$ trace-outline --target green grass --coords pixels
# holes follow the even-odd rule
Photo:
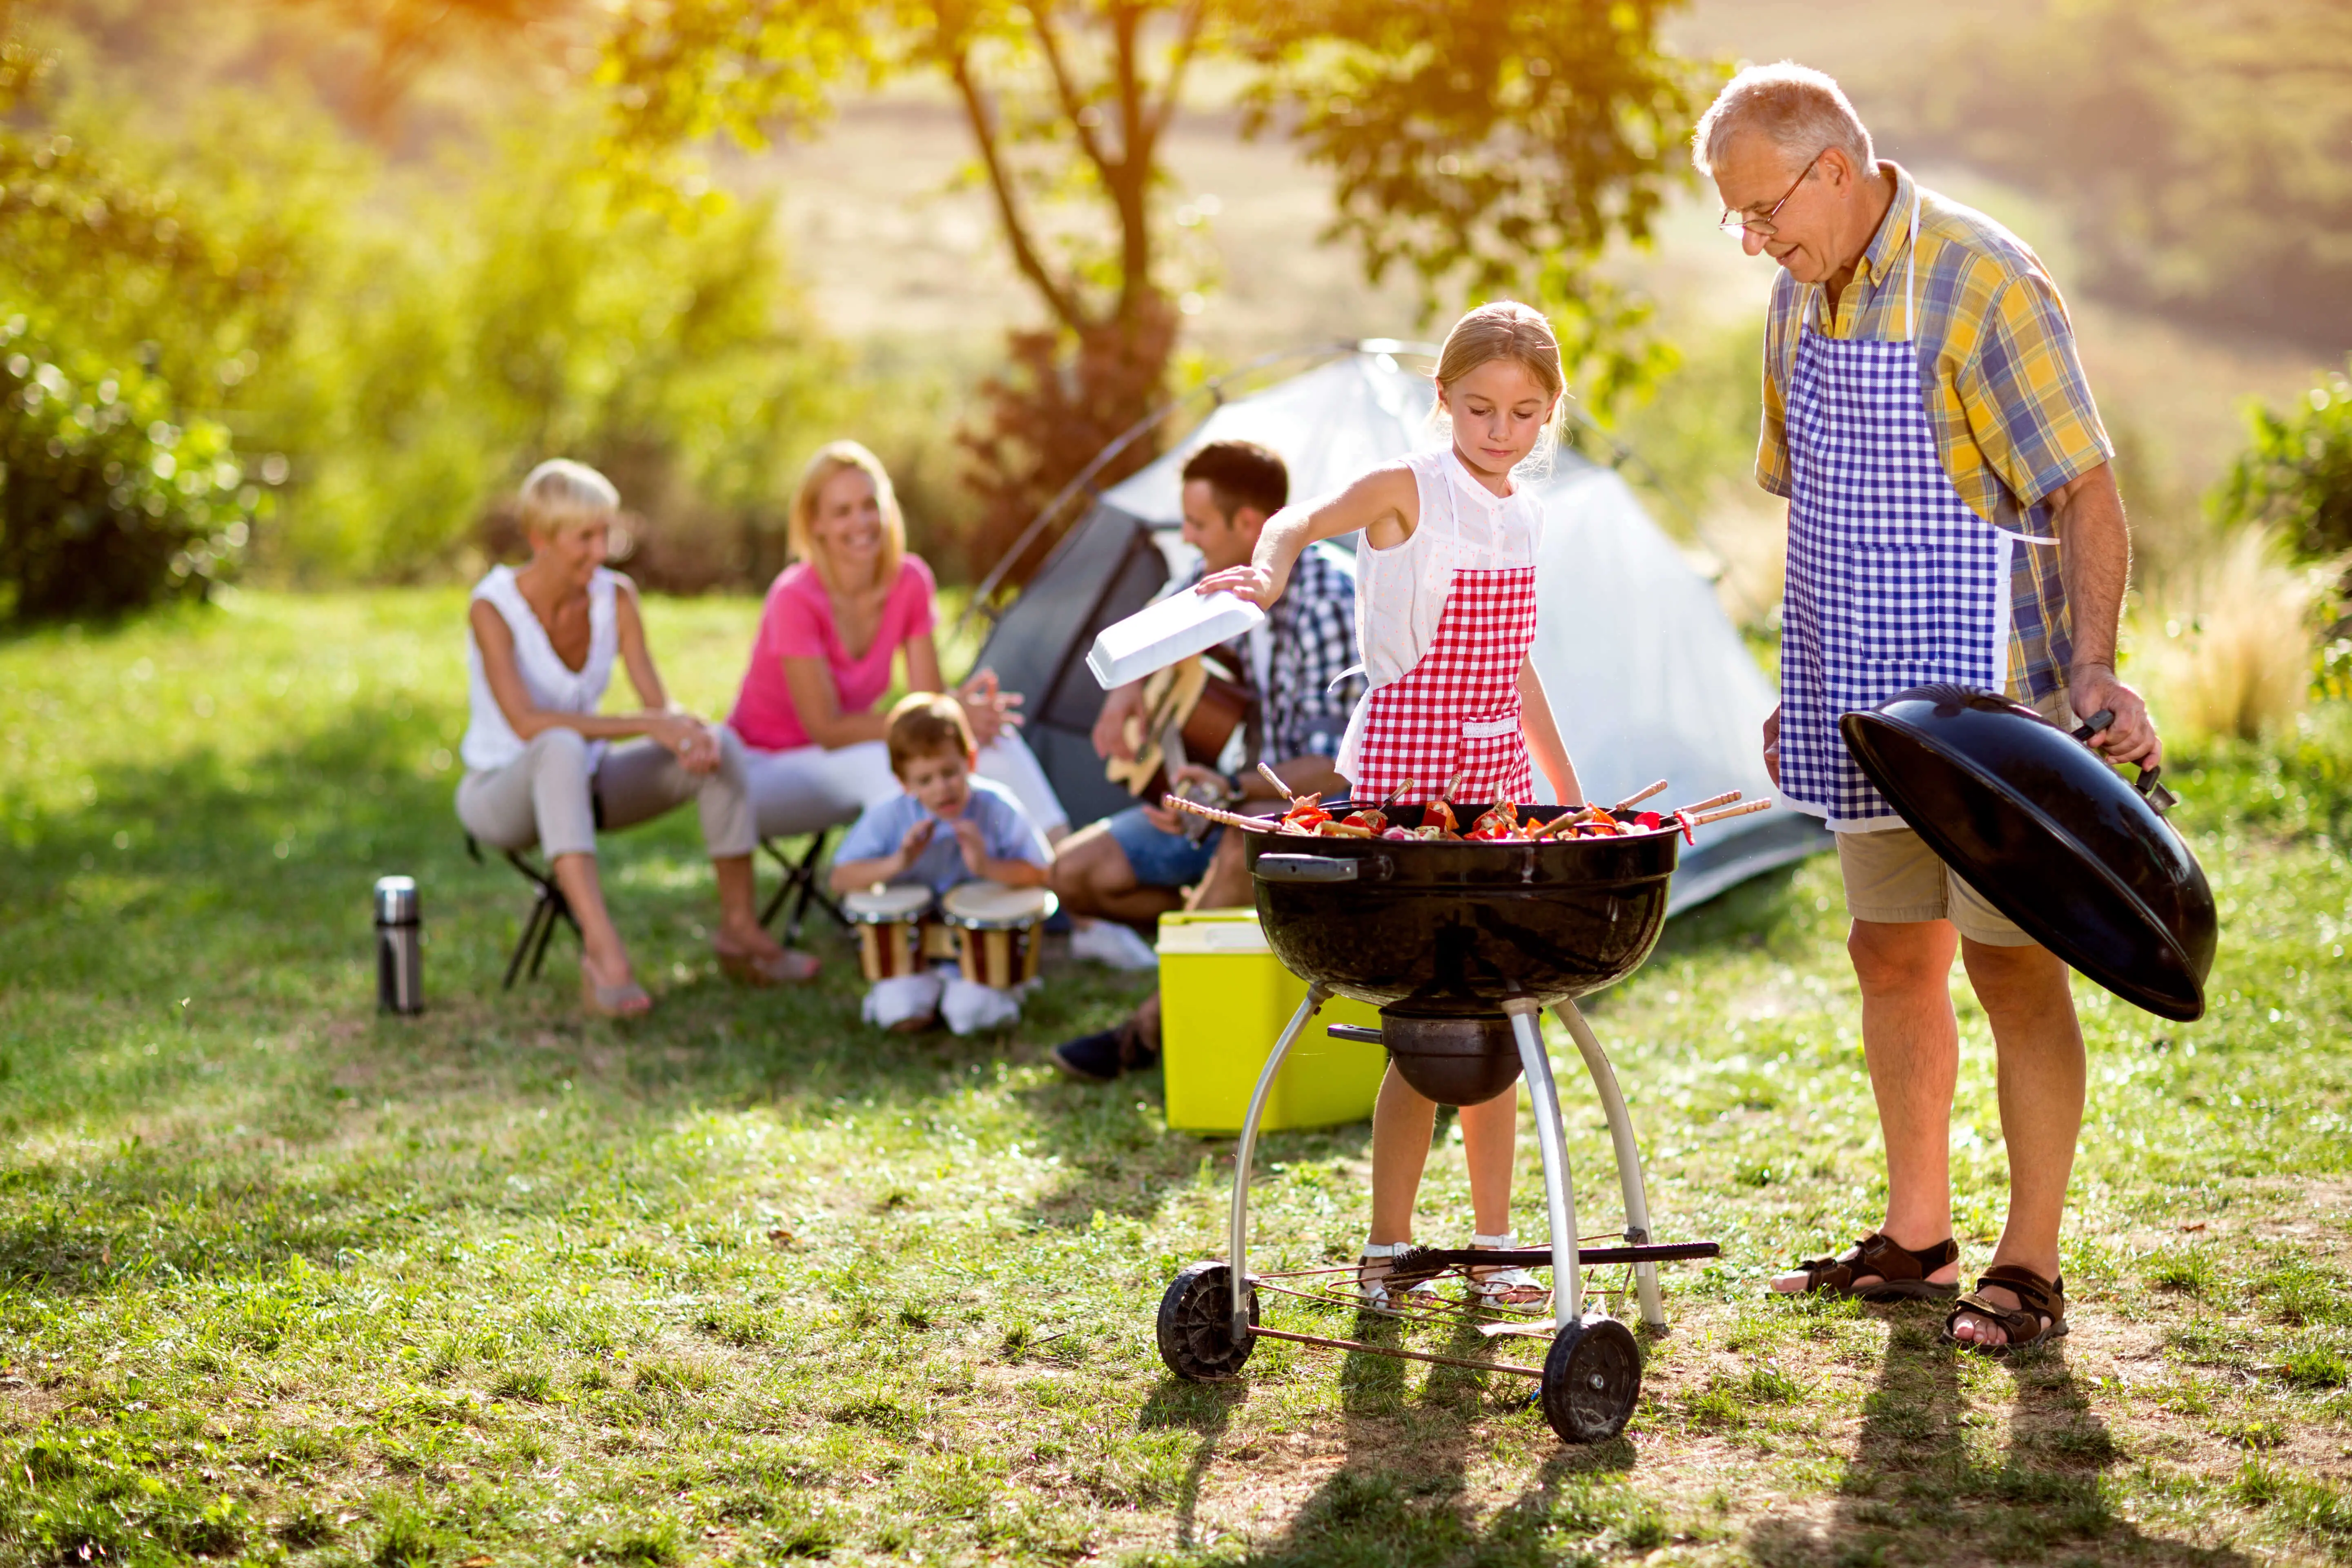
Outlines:
[[[1559,1447],[1511,1379],[1263,1342],[1242,1384],[1187,1386],[1160,1370],[1150,1314],[1176,1268],[1217,1251],[1231,1144],[1166,1131],[1152,1083],[1078,1089],[1040,1066],[1044,1044],[1112,1018],[1138,987],[1084,968],[1057,974],[1006,1038],[878,1037],[858,1026],[853,960],[828,937],[824,984],[785,996],[729,986],[706,949],[713,898],[688,812],[606,845],[617,914],[660,1006],[635,1026],[583,1021],[563,943],[538,984],[497,985],[524,901],[509,873],[467,863],[448,806],[463,686],[456,594],[239,597],[233,610],[0,641],[0,1560],[27,1563],[226,1559],[331,1564],[680,1563],[798,1558],[1318,1563],[2341,1562],[2352,1558],[2352,994],[2341,952],[2352,901],[2336,840],[2347,804],[2340,712],[2275,758],[2225,754],[2170,770],[2225,913],[2211,1016],[2175,1026],[2080,987],[2094,1081],[2065,1259],[2077,1330],[2058,1350],[1993,1363],[1938,1349],[1931,1313],[1760,1301],[1764,1275],[1865,1226],[1881,1195],[1832,867],[1756,882],[1677,924],[1643,973],[1591,1008],[1635,1106],[1663,1235],[1720,1238],[1724,1258],[1670,1270],[1672,1330],[1651,1343],[1643,1403],[1623,1440],[1585,1451]],[[1342,1257],[1362,1236],[1368,1135],[1361,1126],[1268,1138],[1255,1205],[1268,1263]],[[1967,1263],[1986,1260],[2004,1176],[1982,1015],[1963,1000],[1967,1058],[1954,1142]],[[410,1021],[373,1014],[366,889],[391,869],[423,882],[430,1013]],[[688,701],[723,709],[755,611],[742,600],[652,604],[655,645]],[[1612,1221],[1605,1132],[1570,1082],[1570,1149],[1595,1229]],[[1423,1205],[1432,1236],[1466,1228],[1466,1196],[1449,1118]],[[1346,1334],[1348,1313],[1276,1305],[1272,1321]],[[1524,1138],[1519,1225],[1537,1229],[1532,1138]]]

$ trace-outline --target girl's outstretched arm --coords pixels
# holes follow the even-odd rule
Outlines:
[[[1579,805],[1585,804],[1580,784],[1530,655],[1525,658],[1517,681],[1522,706],[1522,728],[1531,758],[1550,784],[1559,805]]]
[[[1374,469],[1337,492],[1281,510],[1264,525],[1250,565],[1227,569],[1205,577],[1196,590],[1202,594],[1230,591],[1268,608],[1280,597],[1297,557],[1309,543],[1362,530],[1375,551],[1392,549],[1409,540],[1417,523],[1418,485],[1411,470],[1400,462]]]

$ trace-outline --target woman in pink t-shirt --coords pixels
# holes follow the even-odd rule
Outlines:
[[[749,788],[761,837],[788,837],[851,820],[866,805],[898,792],[885,746],[886,716],[877,710],[902,652],[908,690],[945,691],[935,639],[935,583],[928,565],[905,551],[904,523],[887,474],[875,455],[856,442],[839,441],[820,449],[803,473],[790,512],[789,536],[796,561],[778,575],[766,596],[751,660],[728,725],[746,745]],[[978,773],[1012,789],[1034,823],[1053,839],[1067,830],[1067,818],[1037,762],[1017,734],[1019,696],[998,692],[992,672],[982,670],[956,690],[980,747]]]

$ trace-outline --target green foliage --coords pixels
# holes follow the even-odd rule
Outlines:
[[[1634,338],[1643,313],[1594,276],[1593,264],[1613,237],[1642,240],[1677,170],[1696,78],[1662,47],[1657,24],[1678,0],[1581,0],[1501,9],[1466,0],[1266,5],[1258,0],[1149,0],[1110,6],[982,2],[960,6],[828,0],[780,7],[757,0],[646,0],[623,7],[602,71],[615,98],[614,155],[636,171],[675,175],[679,150],[715,135],[760,147],[776,125],[806,132],[826,115],[841,85],[921,73],[947,88],[961,109],[1013,266],[1036,296],[1046,324],[1013,334],[1007,372],[982,384],[982,411],[964,427],[991,543],[1009,542],[1105,445],[1159,403],[1178,342],[1174,296],[1192,270],[1180,246],[1163,140],[1193,69],[1212,60],[1225,68],[1255,132],[1277,125],[1338,177],[1340,213],[1333,233],[1357,245],[1373,279],[1402,264],[1419,277],[1427,312],[1513,291],[1559,314],[1570,368],[1605,400],[1659,368]],[[1095,480],[1111,483],[1153,455],[1144,440]]]
[[[104,614],[142,606],[172,594],[201,595],[231,572],[248,542],[250,524],[266,504],[258,486],[247,483],[223,425],[184,414],[168,384],[131,363],[116,364],[89,349],[63,349],[21,311],[0,321],[0,616],[36,618]]]
[[[2333,0],[2085,0],[2048,8],[2030,24],[1977,23],[1932,53],[1901,99],[1900,129],[1928,153],[1956,155],[2065,207],[2097,289],[2128,301],[2213,321],[2291,332],[2336,349],[2352,311],[2352,166],[2342,154],[2352,128],[2352,13]]]
[[[2248,410],[2249,446],[2215,491],[2212,510],[2224,524],[2249,523],[2274,527],[2305,558],[2324,559],[2352,551],[2352,376],[2335,372],[2317,380],[2301,403],[2281,411],[2259,405]]]

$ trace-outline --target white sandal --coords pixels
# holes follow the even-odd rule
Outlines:
[[[1549,1305],[1550,1290],[1525,1269],[1517,1267],[1484,1268],[1473,1266],[1464,1271],[1469,1286],[1468,1300],[1473,1305],[1492,1310],[1538,1316]],[[1518,1247],[1513,1237],[1507,1233],[1500,1235],[1472,1235],[1469,1247],[1474,1250],[1510,1250]]]
[[[1444,1304],[1433,1280],[1422,1280],[1404,1290],[1402,1301],[1392,1299],[1386,1286],[1388,1268],[1375,1275],[1367,1272],[1368,1266],[1376,1262],[1386,1262],[1413,1249],[1412,1242],[1381,1244],[1368,1242],[1360,1251],[1356,1281],[1357,1300],[1362,1309],[1381,1316],[1402,1317],[1416,1315]]]

